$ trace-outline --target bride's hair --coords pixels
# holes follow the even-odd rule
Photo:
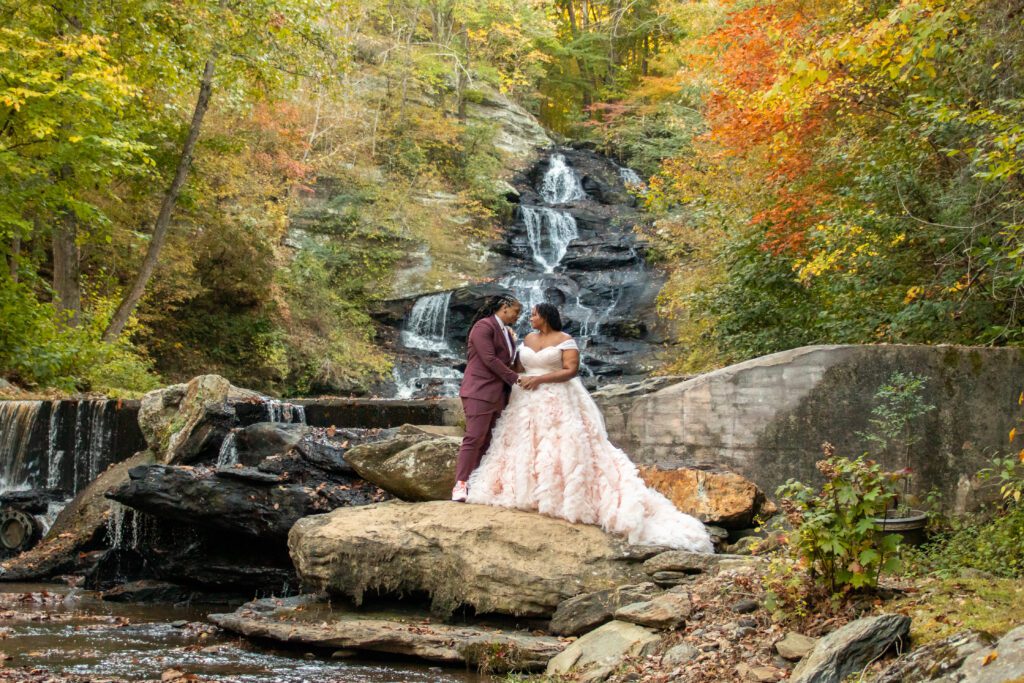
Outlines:
[[[502,294],[489,298],[477,312],[471,322],[468,328],[470,332],[478,321],[496,314],[498,310],[504,306],[517,306],[522,308],[522,304],[513,296],[506,294]]]
[[[552,304],[548,303],[540,303],[535,306],[536,313],[549,324],[553,331],[561,331],[563,328],[563,323],[558,308]]]

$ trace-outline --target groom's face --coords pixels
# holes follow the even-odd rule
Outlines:
[[[502,306],[497,313],[497,315],[504,324],[509,326],[514,325],[520,316],[521,310],[521,306]]]

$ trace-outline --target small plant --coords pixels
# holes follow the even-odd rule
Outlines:
[[[822,445],[826,458],[815,464],[826,480],[819,492],[804,484],[791,480],[777,490],[782,508],[793,527],[789,542],[812,581],[828,589],[833,596],[860,589],[876,587],[881,573],[895,571],[899,566],[898,550],[901,537],[894,534],[880,535],[876,518],[888,508],[896,496],[901,473],[886,472],[876,463],[863,457],[852,460],[835,456],[833,447],[827,443]]]
[[[934,405],[926,402],[923,396],[928,380],[922,375],[897,371],[892,373],[874,395],[874,404],[869,421],[872,429],[859,435],[878,446],[879,450],[886,451],[893,447],[898,448],[903,458],[903,494],[894,499],[897,516],[904,517],[910,513],[910,491],[912,475],[910,464],[911,449],[922,439],[914,430],[914,422],[920,417],[935,409]]]

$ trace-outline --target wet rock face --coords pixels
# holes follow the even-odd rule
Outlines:
[[[374,486],[362,480],[321,477],[318,481],[309,476],[304,482],[294,482],[293,476],[277,475],[250,468],[224,469],[154,466],[135,468],[129,472],[129,481],[107,495],[112,499],[150,515],[196,526],[205,530],[244,535],[270,542],[284,540],[295,521],[307,515],[323,513],[339,507],[366,504],[380,500],[383,494]]]
[[[220,590],[277,592],[298,585],[286,546],[287,533],[298,519],[347,506],[365,505],[388,498],[384,491],[355,475],[343,456],[349,445],[368,436],[355,430],[327,430],[295,425],[263,423],[241,430],[239,458],[255,460],[257,455],[267,455],[253,467],[238,464],[221,467],[153,465],[131,469],[128,480],[107,495],[145,518],[145,531],[131,550],[142,558],[144,575],[194,586]]]
[[[406,353],[396,385],[412,391],[415,397],[455,391],[456,382],[416,382],[408,389],[407,379],[420,367],[425,378],[434,378],[438,364],[450,370],[464,357],[466,336],[473,316],[491,295],[511,293],[521,300],[527,310],[537,303],[548,302],[560,307],[565,331],[577,337],[584,349],[582,377],[593,385],[618,376],[634,377],[646,373],[655,346],[664,337],[654,306],[664,276],[645,265],[646,245],[633,228],[644,219],[626,182],[628,171],[602,155],[586,149],[549,148],[537,164],[513,177],[517,207],[500,241],[491,246],[494,282],[454,289],[433,324],[424,326],[415,306],[441,294],[422,295],[386,302],[375,317],[383,323],[406,331],[417,330],[416,339],[394,333],[400,351]],[[526,314],[516,327],[521,336],[531,331]]]

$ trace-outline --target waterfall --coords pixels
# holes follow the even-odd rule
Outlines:
[[[12,490],[26,489],[31,487],[38,464],[29,457],[29,445],[43,403],[39,401],[1,401],[0,406],[0,493]]]
[[[619,174],[621,179],[625,185],[635,187],[643,187],[645,183],[636,171],[630,168],[619,166]]]
[[[413,398],[417,392],[433,388],[429,395],[444,396],[456,396],[464,374],[451,367],[436,365],[405,367],[397,364],[392,372],[396,387],[395,397],[403,399]]]
[[[560,154],[553,154],[550,159],[549,167],[543,178],[540,193],[544,200],[550,204],[562,204],[586,198],[586,194],[582,187],[579,179],[573,170],[566,163],[565,157]]]
[[[293,423],[306,424],[306,419],[304,406],[298,404],[294,404],[263,396],[262,401],[266,408],[267,412],[267,421],[271,422],[286,423]]]
[[[50,421],[48,433],[47,456],[47,476],[46,487],[53,489],[58,488],[60,484],[61,468],[65,452],[60,446],[60,436],[64,428],[63,411],[60,410],[60,401],[52,401],[51,406]]]
[[[564,257],[570,242],[579,236],[575,219],[567,212],[545,207],[534,207],[522,206],[521,210],[533,259],[537,263],[543,267],[545,273],[552,273]]]
[[[408,348],[445,353],[452,352],[446,339],[448,310],[452,293],[448,291],[421,297],[416,300],[409,318],[401,334],[401,343]]]

